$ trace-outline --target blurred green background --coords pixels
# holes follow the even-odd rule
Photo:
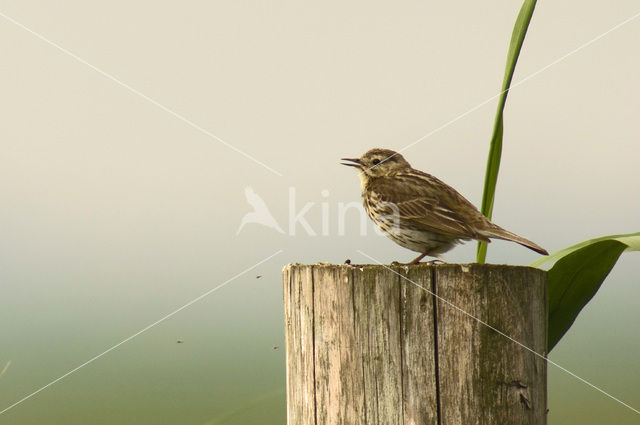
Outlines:
[[[0,424],[282,424],[286,421],[281,272],[287,262],[365,262],[357,248],[382,261],[408,261],[414,255],[368,229],[361,237],[357,212],[349,210],[344,236],[338,233],[338,204],[359,201],[359,183],[352,170],[338,165],[339,158],[357,156],[373,146],[401,149],[498,93],[502,78],[506,49],[520,2],[491,1],[465,4],[426,2],[328,2],[309,4],[288,1],[133,3],[118,0],[107,3],[72,1],[2,1],[1,11],[282,173],[276,175],[99,74],[7,20],[1,18],[0,133],[0,370],[11,361],[0,381],[1,410],[282,248],[283,253],[0,416]],[[505,145],[494,213],[495,222],[552,250],[598,235],[638,231],[640,204],[638,113],[640,109],[640,59],[636,53],[640,22],[635,20],[511,91],[505,115]],[[550,359],[638,409],[640,405],[639,256],[626,253]],[[618,1],[613,7],[594,0],[539,3],[513,81],[519,81],[638,12],[636,1]],[[495,110],[495,100],[403,152],[415,167],[437,175],[479,206],[487,148]],[[549,370],[549,424],[638,424],[638,415],[550,365]],[[263,198],[285,233],[250,223],[236,234],[243,215],[252,210],[244,197],[248,186]],[[489,247],[488,263],[529,264],[536,255],[516,245],[497,241]],[[292,234],[288,227],[290,188],[295,188],[295,213],[312,201],[306,220],[318,235],[311,237],[299,223]],[[472,262],[476,244],[467,244],[447,254],[448,262]],[[321,234],[323,202],[330,213],[328,235]]]

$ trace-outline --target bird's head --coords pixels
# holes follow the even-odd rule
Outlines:
[[[374,148],[367,152],[359,158],[341,158],[346,162],[341,165],[353,166],[359,169],[363,178],[374,178],[390,176],[398,172],[411,167],[401,154],[388,149]]]

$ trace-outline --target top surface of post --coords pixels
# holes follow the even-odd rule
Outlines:
[[[533,273],[539,273],[546,276],[546,271],[535,267],[519,265],[467,263],[463,264],[457,263],[427,263],[425,262],[411,265],[407,264],[358,264],[352,263],[336,264],[325,262],[319,262],[317,263],[290,263],[284,266],[283,271],[304,267],[323,268],[335,268],[347,270],[353,269],[356,270],[388,270],[397,271],[401,270],[406,271],[413,269],[417,270],[434,268],[443,269],[451,268],[452,269],[459,269],[464,272],[481,269],[497,271],[504,270],[529,270]]]

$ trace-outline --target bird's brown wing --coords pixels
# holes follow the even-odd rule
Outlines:
[[[370,190],[378,195],[381,201],[394,204],[400,219],[401,224],[434,232],[448,235],[455,238],[466,239],[475,239],[489,242],[488,238],[479,234],[476,226],[483,226],[486,221],[485,217],[467,200],[454,189],[431,175],[413,169],[406,172],[398,173],[392,178],[375,179],[370,182]]]

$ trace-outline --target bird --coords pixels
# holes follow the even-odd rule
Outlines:
[[[375,148],[368,151],[359,158],[342,158],[342,165],[358,168],[361,185],[363,204],[369,218],[391,239],[399,245],[421,254],[408,264],[417,264],[426,256],[434,257],[444,262],[441,255],[460,243],[473,239],[489,243],[491,238],[513,241],[543,255],[549,255],[546,250],[532,241],[506,230],[490,221],[469,201],[453,188],[432,175],[413,168],[401,154],[388,149]]]

